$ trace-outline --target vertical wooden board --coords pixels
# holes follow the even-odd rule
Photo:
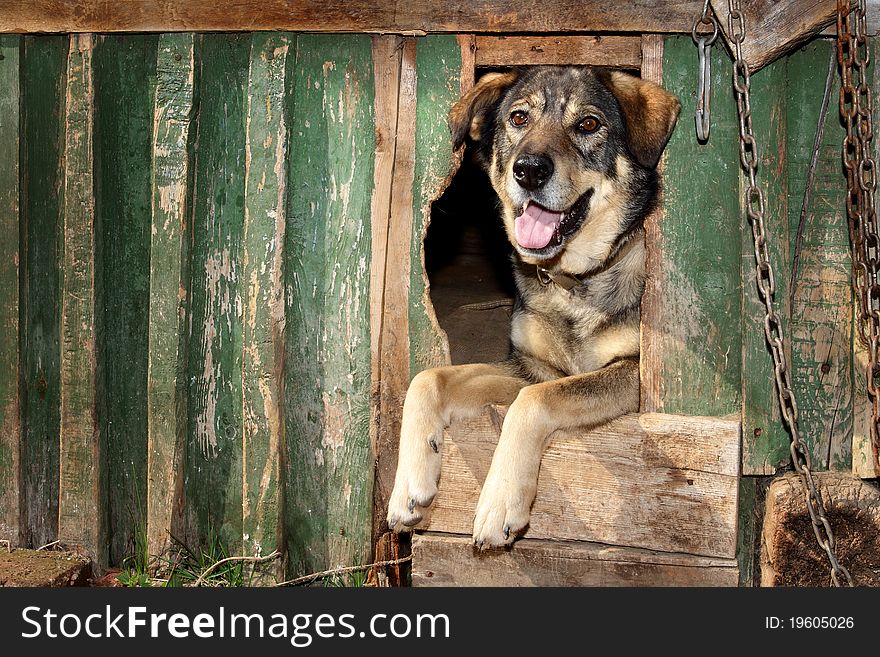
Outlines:
[[[259,33],[252,36],[246,122],[245,203],[243,246],[243,427],[243,547],[245,555],[264,556],[281,547],[281,508],[280,463],[283,435],[281,394],[283,386],[283,340],[285,321],[282,267],[286,215],[287,127],[284,111],[286,62],[291,43],[291,36],[275,33]],[[275,564],[261,573],[269,582],[272,574],[281,575]]]
[[[201,37],[198,126],[195,154],[195,175],[193,209],[191,327],[189,354],[189,438],[186,455],[187,538],[195,545],[207,537],[217,537],[231,554],[240,552],[242,540],[242,241],[244,216],[245,122],[250,36],[246,34],[206,34]]]
[[[373,115],[374,89],[370,36],[304,35],[297,38],[296,58],[289,67],[290,155],[288,217],[285,248],[287,303],[286,400],[287,480],[285,518],[290,572],[300,573],[370,560],[373,464],[369,430],[370,374],[369,294],[370,290],[371,198],[376,141]]]
[[[760,526],[758,522],[756,490],[758,485],[757,477],[740,477],[738,491],[737,543],[736,551],[737,567],[739,574],[739,586],[749,587],[754,585],[757,571],[759,568],[756,562],[756,545],[760,540]]]
[[[800,434],[810,452],[814,469],[851,470],[853,421],[851,257],[845,203],[846,181],[841,169],[841,146],[845,133],[840,123],[838,106],[839,82],[835,61],[827,111],[823,117],[821,110],[829,64],[836,51],[834,43],[827,40],[817,40],[787,57],[788,83],[785,101],[788,108],[787,169],[790,196],[789,215],[793,258],[797,256],[797,273],[790,269],[785,280],[792,276],[791,339],[792,348],[791,363],[794,392],[798,402]],[[815,166],[809,191],[807,185],[820,119],[822,123]],[[808,202],[803,216],[805,193]]]
[[[393,189],[412,191],[412,175],[405,176],[395,167],[400,131],[399,113],[401,73],[404,49],[409,53],[413,46],[404,47],[405,38],[394,35],[373,36],[372,52],[375,87],[375,111],[376,142],[371,217],[370,323],[371,345],[371,440],[376,457],[373,503],[374,507],[373,531],[377,536],[384,530],[387,500],[393,484],[402,402],[410,376],[408,314],[409,296],[409,252],[411,229],[411,203],[406,205],[410,210],[404,213],[392,211]],[[414,131],[414,93],[403,95],[411,100],[412,113],[404,111],[404,122],[413,129],[404,131],[401,147],[409,151],[415,146],[411,138]]]
[[[755,277],[756,266],[752,227],[746,213],[745,192],[747,181],[744,173],[740,173],[740,183],[736,198],[742,205],[740,217],[742,248],[741,273],[743,284],[742,315],[743,346],[742,353],[743,425],[743,475],[772,474],[789,459],[788,436],[780,414],[773,365],[764,331],[766,308],[759,295]],[[788,200],[786,123],[788,116],[785,94],[786,76],[786,59],[781,59],[761,70],[751,77],[752,111],[752,125],[758,149],[757,180],[765,196],[765,221],[770,259],[776,282],[775,307],[787,334],[791,332],[788,287],[790,265]],[[732,81],[726,79],[724,88],[729,89]],[[733,137],[735,145],[739,143],[738,134]],[[790,363],[790,350],[785,351]],[[737,170],[742,171],[736,159]]]
[[[184,451],[187,434],[187,407],[189,380],[187,375],[188,315],[190,296],[190,257],[192,186],[191,145],[194,129],[192,125],[195,87],[195,37],[191,34],[166,34],[159,37],[156,56],[156,78],[151,135],[151,179],[149,302],[147,400],[148,459],[147,468],[147,534],[149,554],[160,555],[167,549],[183,499]]]
[[[24,37],[21,66],[21,215],[22,247],[21,282],[22,428],[23,544],[38,547],[57,538],[58,504],[60,396],[59,341],[60,318],[59,271],[62,189],[63,110],[68,40],[66,36]]]
[[[19,151],[20,110],[19,75],[21,36],[1,36],[0,41],[0,89],[5,90],[0,97],[0,149],[9,155],[0,160],[0,479],[4,484],[0,489],[0,539],[18,545],[20,528],[20,453],[21,445],[19,371]]]
[[[712,53],[712,134],[706,146],[697,143],[692,118],[697,80],[696,51],[690,36],[668,37],[664,44],[663,85],[682,100],[683,115],[668,144],[664,180],[664,215],[660,225],[660,243],[651,246],[659,251],[656,272],[661,296],[653,302],[662,304],[662,324],[651,328],[655,338],[654,359],[659,369],[659,407],[667,413],[723,415],[741,410],[741,329],[739,320],[742,288],[740,273],[740,216],[738,194],[738,153],[735,139],[737,123],[732,97],[727,92],[732,74],[728,54],[716,46]]]
[[[853,418],[852,470],[854,475],[864,478],[880,477],[880,463],[877,458],[877,451],[880,446],[871,446],[870,425],[872,421],[872,408],[867,392],[866,370],[868,362],[867,351],[858,338],[853,338]],[[875,36],[868,39],[870,51],[872,76],[871,85],[873,96],[873,125],[880,125],[880,66],[875,65],[880,54],[880,37]],[[874,143],[874,155],[877,162],[880,151],[875,136]],[[857,304],[854,302],[853,322],[858,322]],[[875,200],[875,207],[880,207],[880,195]],[[857,329],[853,329],[853,335],[857,336]]]
[[[97,422],[95,310],[95,219],[93,135],[94,121],[94,75],[93,60],[95,37],[90,34],[71,35],[67,66],[65,112],[63,232],[61,290],[60,424],[59,539],[66,544],[77,546],[88,554],[100,572],[107,562],[106,528],[104,520],[106,511],[106,466],[103,441]]]
[[[150,182],[153,85],[158,37],[152,34],[100,37],[95,53],[95,134],[96,260],[98,419],[107,447],[109,560],[116,565],[134,552],[136,535],[143,541],[146,529],[147,429],[147,378],[150,238]]]
[[[416,119],[410,290],[409,301],[411,375],[430,367],[450,364],[449,348],[445,333],[439,326],[431,303],[424,263],[424,240],[430,220],[432,201],[440,196],[451,179],[457,164],[452,151],[452,142],[448,126],[448,114],[452,106],[460,97],[462,75],[473,77],[473,70],[463,73],[461,44],[452,35],[435,35],[419,39],[416,48]]]

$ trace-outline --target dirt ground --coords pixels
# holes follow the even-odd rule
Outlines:
[[[73,552],[54,550],[42,550],[14,549],[10,551],[0,548],[0,587],[45,587],[84,586],[89,585],[92,575],[92,568],[89,560]]]

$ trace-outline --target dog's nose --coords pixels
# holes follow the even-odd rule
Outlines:
[[[518,157],[515,161],[513,167],[514,178],[520,186],[527,190],[532,191],[536,190],[544,185],[547,180],[552,176],[554,169],[553,162],[549,157],[542,155],[525,154]]]

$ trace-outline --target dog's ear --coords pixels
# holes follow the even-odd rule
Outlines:
[[[502,73],[489,73],[481,77],[474,87],[469,90],[451,109],[449,117],[449,124],[453,139],[453,148],[457,149],[464,144],[467,137],[477,142],[481,140],[488,115],[501,99],[504,93],[518,78],[518,72],[513,71]]]
[[[681,107],[679,100],[657,84],[618,71],[614,71],[603,75],[605,84],[615,96],[623,111],[628,137],[628,145],[632,154],[643,167],[655,168],[675,126]]]

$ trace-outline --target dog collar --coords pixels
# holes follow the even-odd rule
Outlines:
[[[619,261],[624,254],[628,252],[632,243],[631,238],[634,232],[625,234],[610,257],[600,265],[594,269],[579,275],[570,274],[558,268],[548,269],[540,265],[536,265],[537,278],[542,285],[546,286],[552,283],[560,287],[566,291],[570,291],[576,287],[586,285],[588,279],[609,269]]]
[[[537,276],[542,285],[549,285],[553,283],[567,291],[584,284],[584,281],[573,275],[557,270],[549,270],[539,265],[536,265]]]

